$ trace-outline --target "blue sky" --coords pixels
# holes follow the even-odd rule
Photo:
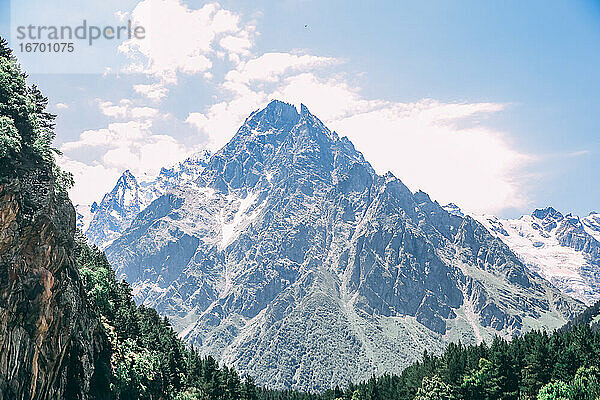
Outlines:
[[[150,35],[144,41],[120,43],[102,41],[90,47],[76,43],[76,55],[42,59],[42,54],[15,54],[50,99],[54,112],[58,113],[57,144],[66,153],[63,162],[79,180],[72,194],[76,202],[89,202],[108,190],[123,168],[130,168],[138,175],[151,176],[156,170],[206,146],[216,149],[227,141],[245,116],[274,97],[306,105],[330,127],[349,137],[380,172],[390,169],[414,190],[423,189],[442,203],[453,201],[469,210],[515,216],[545,205],[582,215],[600,208],[600,189],[596,178],[600,172],[600,5],[599,1],[529,2],[431,1],[426,2],[292,1],[224,1],[209,4],[198,1],[163,0],[90,2],[82,8],[69,1],[33,1],[25,3],[1,1],[0,34],[9,38],[18,24],[76,24],[83,18],[98,25],[121,24],[115,12],[144,26]]]

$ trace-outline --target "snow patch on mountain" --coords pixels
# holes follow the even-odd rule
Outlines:
[[[224,216],[226,213],[226,209],[223,209],[220,214],[221,220],[221,236],[220,249],[224,249],[237,238],[237,235],[257,216],[261,209],[257,209],[252,212],[249,212],[250,208],[254,205],[258,197],[257,194],[251,192],[246,195],[247,196],[237,201],[239,202],[238,208],[234,215],[229,221]]]
[[[506,243],[521,259],[527,267],[549,281],[564,293],[590,304],[600,299],[600,259],[599,255],[600,243],[596,238],[599,232],[595,230],[596,214],[581,220],[577,217],[569,214],[564,215],[550,207],[545,209],[537,209],[530,215],[525,215],[518,219],[502,219],[495,216],[473,216],[480,222],[493,234]]]

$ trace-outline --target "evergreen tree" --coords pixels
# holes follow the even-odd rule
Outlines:
[[[432,376],[424,378],[422,384],[417,393],[415,400],[452,400],[456,399],[451,386],[442,381],[437,375]]]
[[[554,381],[543,386],[540,390],[537,396],[537,400],[572,400],[571,393],[570,389],[568,385],[562,381]]]

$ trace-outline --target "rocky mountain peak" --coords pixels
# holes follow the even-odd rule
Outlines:
[[[496,335],[510,336],[541,327],[540,317],[556,328],[581,307],[525,268],[515,255],[475,220],[450,214],[423,192],[413,193],[390,172],[380,177],[347,138],[340,139],[302,104],[299,114],[292,105],[277,100],[250,115],[231,140],[212,157],[194,185],[182,187],[158,198],[140,214],[122,236],[106,249],[119,275],[129,279],[139,300],[167,315],[185,338],[201,350],[273,387],[318,390],[367,378],[374,373],[396,372],[423,354],[422,342],[441,349],[451,340],[476,343]],[[414,341],[415,335],[426,340]]]
[[[278,131],[283,130],[290,130],[298,121],[300,117],[294,105],[277,100],[272,100],[264,109],[253,112],[247,119],[244,125],[247,125],[248,131],[257,130],[255,131],[265,132],[270,130],[274,130]]]
[[[534,227],[538,227],[548,232],[556,228],[558,225],[564,218],[563,214],[558,211],[552,207],[546,207],[546,208],[534,210],[531,215],[536,221],[534,223]]]
[[[137,183],[137,181],[135,177],[129,169],[125,170],[119,179],[119,182],[123,184],[126,184]]]
[[[554,208],[550,206],[549,207],[537,209],[534,210],[531,215],[536,218],[541,220],[545,220],[545,219],[558,221],[562,220],[563,216],[562,213],[561,213]]]

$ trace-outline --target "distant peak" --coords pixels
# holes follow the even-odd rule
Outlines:
[[[558,211],[552,207],[548,207],[541,209],[537,209],[533,211],[532,216],[541,220],[548,218],[559,220],[563,218],[563,215]]]
[[[128,187],[133,187],[137,186],[137,180],[130,170],[125,170],[121,176],[118,180],[116,186],[115,184],[115,189],[116,189],[123,186]]]
[[[388,171],[384,174],[385,182],[388,182],[393,181],[397,179],[395,176],[391,171]]]
[[[275,99],[274,99],[265,107],[263,111],[280,111],[292,113],[298,115],[296,107],[292,104],[288,103]]]
[[[124,171],[121,177],[121,179],[128,180],[135,180],[135,176],[133,175],[129,169],[128,169]]]
[[[460,207],[454,203],[451,202],[444,206],[442,208],[448,212],[449,213],[457,216],[464,217],[465,215],[462,211]]]

